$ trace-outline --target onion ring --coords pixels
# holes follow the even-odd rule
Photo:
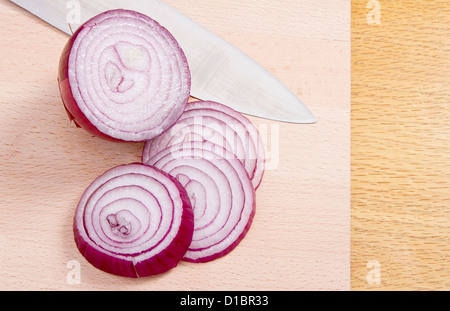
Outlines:
[[[58,80],[62,100],[71,120],[78,126],[99,137],[114,141],[125,141],[142,142],[158,136],[176,122],[184,110],[190,96],[191,79],[188,63],[185,55],[178,43],[168,30],[149,17],[134,11],[119,9],[104,12],[94,17],[85,23],[74,33],[65,46],[60,59]]]
[[[216,102],[208,101],[198,101],[187,104],[185,111],[177,122],[166,132],[145,144],[142,156],[142,162],[145,163],[152,157],[162,150],[179,143],[187,141],[210,141],[223,147],[237,156],[244,166],[252,181],[253,186],[257,189],[261,183],[265,167],[265,152],[261,137],[255,126],[245,116],[229,107]]]
[[[109,170],[97,178],[85,191],[80,200],[75,214],[73,227],[75,240],[77,247],[86,260],[99,269],[112,274],[133,278],[148,276],[164,273],[178,265],[191,242],[194,228],[193,219],[193,213],[187,193],[178,181],[167,174],[149,166],[138,163],[133,163],[116,167]]]
[[[247,234],[255,214],[255,190],[248,175],[239,159],[222,147],[209,142],[186,142],[175,145],[163,150],[149,160],[148,164],[160,169],[177,178],[185,188],[192,204],[194,215],[194,231],[192,241],[183,259],[190,262],[208,262],[224,256],[233,250]]]

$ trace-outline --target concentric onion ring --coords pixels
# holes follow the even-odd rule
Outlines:
[[[251,225],[255,212],[255,191],[247,173],[239,160],[232,154],[220,146],[207,142],[186,142],[166,148],[150,159],[147,164],[152,165],[168,173],[179,180],[186,190],[191,201],[194,214],[194,232],[191,244],[182,260],[193,262],[207,262],[226,255],[235,248],[246,235]]]
[[[74,219],[74,234],[77,247],[84,257],[94,266],[106,272],[122,276],[135,278],[163,273],[175,267],[182,258],[191,242],[194,227],[193,220],[193,213],[189,199],[186,192],[179,182],[167,174],[149,166],[138,163],[134,163],[115,167],[109,170],[96,179],[86,190],[79,202]]]
[[[198,101],[187,104],[185,111],[177,122],[166,132],[145,144],[142,157],[142,162],[145,163],[152,157],[162,150],[184,141],[210,141],[223,147],[237,156],[244,166],[252,181],[253,186],[257,189],[262,180],[265,166],[265,153],[263,144],[260,136],[255,126],[245,116],[229,107],[216,102],[208,101]]]
[[[189,99],[191,82],[189,68],[186,57],[174,37],[163,27],[148,16],[132,11],[119,9],[104,12],[94,17],[79,28],[68,42],[61,56],[58,79],[62,98],[69,115],[77,125],[98,136],[112,140],[135,141],[145,141],[157,136],[172,125],[181,115]]]

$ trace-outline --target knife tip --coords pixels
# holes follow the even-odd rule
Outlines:
[[[291,112],[288,117],[284,121],[289,123],[306,124],[316,124],[318,121],[308,108],[302,104],[300,109]]]
[[[289,123],[304,124],[316,124],[318,122],[316,118],[312,115],[307,117],[303,117],[300,119],[293,120],[291,121],[287,120],[285,121]]]

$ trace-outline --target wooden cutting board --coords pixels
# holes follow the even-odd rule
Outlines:
[[[75,208],[82,193],[94,178],[114,166],[139,160],[143,144],[111,143],[93,137],[70,124],[60,100],[56,79],[59,56],[68,37],[9,1],[0,1],[0,128],[0,154],[2,181],[0,189],[0,290],[6,290],[224,290],[346,290],[350,288],[350,0],[297,1],[239,0],[194,0],[190,1],[170,0],[166,2],[237,46],[263,65],[283,82],[306,103],[319,121],[313,125],[283,124],[251,117],[264,136],[269,160],[264,180],[257,193],[257,213],[250,232],[240,245],[226,257],[206,264],[182,263],[167,274],[151,278],[132,280],[107,274],[92,267],[79,253],[73,241],[72,220]]]
[[[448,1],[403,0],[398,1],[375,1],[361,0],[352,2],[352,238],[351,250],[352,290],[450,290],[450,154],[448,150],[450,143],[450,38],[450,5]]]

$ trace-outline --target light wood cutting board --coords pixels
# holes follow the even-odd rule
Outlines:
[[[143,144],[113,143],[99,140],[70,124],[60,100],[56,79],[58,58],[68,37],[22,9],[7,1],[0,1],[0,128],[0,158],[2,183],[0,189],[0,289],[37,290],[294,290],[345,290],[350,288],[350,0],[297,1],[239,0],[194,0],[190,1],[170,0],[166,2],[237,46],[263,65],[283,82],[306,103],[319,121],[313,125],[283,124],[251,117],[266,139],[266,149],[270,158],[264,180],[257,193],[257,213],[250,232],[240,245],[226,257],[206,264],[183,263],[168,273],[157,277],[133,280],[107,274],[92,267],[79,253],[73,241],[72,219],[79,197],[94,178],[114,166],[139,160]],[[73,277],[78,270],[80,279],[75,283]]]
[[[444,1],[406,0],[394,1],[371,1],[361,0],[352,2],[352,241],[352,290],[450,290],[450,154],[448,150],[450,143],[450,45],[450,2]]]

